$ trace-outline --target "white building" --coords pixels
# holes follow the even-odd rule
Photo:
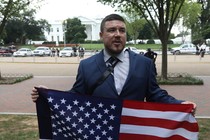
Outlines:
[[[85,25],[86,29],[85,31],[87,35],[86,41],[87,40],[96,41],[100,39],[99,34],[100,30],[100,26],[102,19],[90,19],[81,16],[76,18],[80,19],[82,24]],[[55,41],[57,45],[59,41],[64,41],[65,36],[64,35],[64,30],[62,25],[63,21],[61,20],[56,20],[52,21],[48,21],[51,26],[50,31],[45,31],[44,33],[46,40],[50,42],[51,41]]]
[[[85,33],[86,31],[87,36],[86,40],[88,40],[95,41],[100,40],[99,31],[100,33],[100,26],[102,19],[103,18],[97,19],[92,19],[80,16],[78,17],[77,17],[86,28]],[[65,39],[63,25],[62,27],[63,20],[56,20],[52,21],[48,21],[51,26],[50,31],[45,31],[44,33],[46,40],[47,41],[52,42],[50,41],[55,41],[58,46],[58,44],[59,41],[64,42]],[[175,44],[180,44],[186,42],[191,42],[191,35],[190,37],[189,35],[184,37],[172,39],[173,40]],[[176,35],[181,32],[182,32],[187,29],[182,26],[180,22],[172,28],[172,33],[174,33]],[[39,44],[40,42],[40,41],[31,41],[30,44]],[[160,40],[156,39],[155,42],[156,44],[160,44]],[[42,44],[44,41],[41,42]]]
[[[89,40],[96,41],[100,39],[99,33],[100,31],[100,26],[102,19],[103,18],[99,19],[89,19],[81,16],[79,17],[78,17],[81,21],[84,26],[85,24],[86,29],[87,39],[85,40]]]

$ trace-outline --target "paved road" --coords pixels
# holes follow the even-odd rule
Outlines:
[[[38,59],[34,62],[28,62],[28,60],[33,58],[18,58],[10,62],[4,60],[0,58],[0,69],[3,74],[8,73],[32,73],[35,78],[28,80],[12,85],[0,85],[0,113],[36,113],[34,102],[33,104],[30,97],[31,87],[42,84],[54,89],[65,90],[70,89],[75,80],[75,76],[77,72],[78,64],[80,60],[77,58],[56,58],[58,59],[47,57],[45,58],[35,58]],[[201,59],[197,56],[187,55],[181,56],[169,56],[168,61],[169,67],[168,69],[169,73],[188,73],[199,77],[203,79],[205,84],[201,86],[160,86],[165,89],[172,95],[177,98],[185,100],[190,100],[197,103],[198,107],[197,116],[210,116],[210,103],[209,105],[210,97],[210,55],[206,55],[205,57]],[[160,72],[161,62],[161,56],[158,57],[157,64],[158,72]],[[10,57],[6,59],[11,59]]]

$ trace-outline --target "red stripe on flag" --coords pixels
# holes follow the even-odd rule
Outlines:
[[[125,134],[121,133],[119,137],[119,140],[187,140],[187,139],[183,137],[178,135],[174,135],[170,137],[163,138],[149,135],[143,135],[129,134]]]
[[[196,123],[191,123],[186,121],[180,122],[169,120],[163,119],[147,118],[143,118],[128,116],[130,117],[126,116],[122,116],[121,119],[121,124],[128,124],[135,125],[150,126],[154,126],[170,129],[184,128],[184,129],[194,132],[198,132],[198,124]]]
[[[141,102],[127,101],[127,100],[123,102],[123,107],[121,119],[120,135],[120,140],[128,140],[126,139],[138,140],[142,139],[145,140],[149,139],[150,140],[160,140],[164,139],[177,140],[193,139],[193,140],[197,139],[198,133],[198,125],[194,117],[190,113],[194,105],[171,104],[150,103],[146,102]]]
[[[160,103],[148,102],[145,104],[145,102],[132,101],[128,100],[124,100],[123,103],[123,107],[128,108],[136,109],[149,110],[167,111],[174,111],[183,112],[190,113],[192,111],[193,107],[193,105],[191,104],[165,104],[161,103],[160,105]]]

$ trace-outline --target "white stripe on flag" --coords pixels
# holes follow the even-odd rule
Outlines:
[[[186,130],[182,128],[174,129],[173,130],[167,129],[162,128],[158,127],[144,126],[130,125],[121,124],[120,127],[120,133],[133,134],[140,134],[147,135],[156,136],[164,138],[166,138],[177,134],[178,135],[185,137],[187,139],[193,140],[197,140],[198,133],[196,132],[191,132]]]
[[[195,123],[196,121],[192,115],[189,115],[189,113],[180,112],[170,111],[157,111],[143,110],[137,109],[123,108],[122,111],[122,116],[132,116],[136,117],[151,118],[155,118],[164,119],[162,118],[175,121],[187,121],[191,123]]]

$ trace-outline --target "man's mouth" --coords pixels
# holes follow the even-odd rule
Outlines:
[[[119,41],[113,41],[113,44],[121,44],[123,42]]]

